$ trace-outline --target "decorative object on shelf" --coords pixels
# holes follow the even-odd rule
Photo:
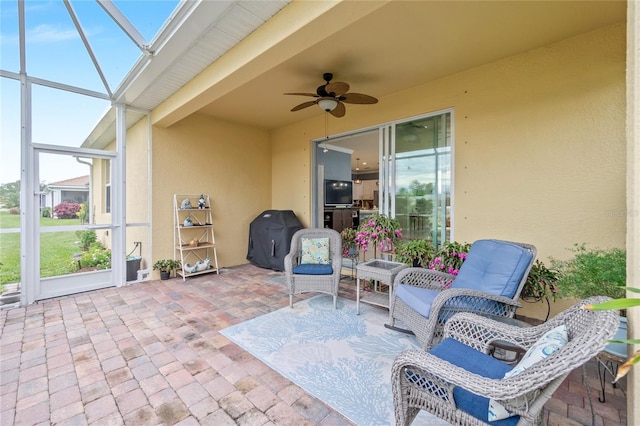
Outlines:
[[[184,269],[183,267],[184,272],[190,273],[190,274],[207,270],[211,268],[211,260],[208,258],[206,258],[202,261],[198,261],[192,265],[188,264],[185,264]]]
[[[186,227],[194,226],[193,225],[193,223],[190,217],[187,217],[183,222],[183,226]]]
[[[199,199],[198,202],[198,208],[200,209],[204,209],[205,207],[205,199],[203,194],[201,194]]]
[[[381,252],[388,253],[394,253],[396,244],[402,237],[402,229],[398,220],[394,218],[389,217],[384,214],[375,214],[361,223],[356,232],[355,240],[360,250],[366,252],[370,244],[374,247],[374,253],[378,248]]]
[[[172,271],[180,267],[180,262],[176,260],[172,259],[162,259],[155,262],[153,266],[153,270],[157,270],[160,271],[161,277],[162,280],[166,280],[170,277],[171,271]]]
[[[181,203],[181,209],[192,209],[192,205],[191,204],[190,199],[186,198]]]
[[[211,261],[209,258],[205,258],[202,262],[197,262],[196,265],[196,269],[198,272],[210,269],[211,267]]]
[[[199,243],[200,242],[196,239],[192,239],[189,243],[189,246],[192,247],[198,247]]]

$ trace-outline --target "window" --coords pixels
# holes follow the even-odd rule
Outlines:
[[[104,213],[111,213],[111,165],[110,160],[103,160],[103,165],[104,171],[103,171],[105,187],[104,208]]]

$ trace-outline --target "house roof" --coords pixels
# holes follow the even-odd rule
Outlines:
[[[227,121],[271,129],[323,114],[319,108],[309,108],[293,113],[290,109],[307,98],[282,95],[286,92],[312,92],[322,83],[323,72],[334,72],[334,81],[348,81],[353,92],[371,94],[384,102],[384,97],[437,79],[625,20],[626,1],[377,1],[363,2],[349,1],[327,2],[281,1],[259,2],[237,0],[228,2],[186,2],[189,6],[159,40],[155,55],[144,70],[129,76],[118,92],[122,100],[134,107],[153,111],[153,125],[167,127],[196,112]],[[113,140],[112,121],[115,114],[106,115],[83,146],[100,147]],[[140,118],[131,115],[128,126]],[[348,105],[347,112],[352,108],[366,108],[359,105]]]
[[[86,176],[82,176],[63,180],[55,182],[48,184],[48,188],[56,187],[54,188],[65,187],[88,187],[90,178],[87,174]]]

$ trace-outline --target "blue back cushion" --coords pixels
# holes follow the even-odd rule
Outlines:
[[[428,352],[433,355],[471,372],[487,378],[502,379],[505,373],[510,370],[510,366],[490,356],[465,345],[451,338],[447,338]],[[460,387],[455,387],[453,393],[456,406],[461,410],[488,423],[488,413],[489,399],[474,394]],[[408,370],[406,374],[408,380],[419,386],[429,387],[425,377],[420,377],[420,370]],[[519,419],[519,415],[502,420],[491,422],[492,425],[507,426],[516,425]]]
[[[533,257],[532,253],[524,248],[512,243],[492,240],[479,240],[474,242],[451,288],[467,288],[512,298],[516,291]]]

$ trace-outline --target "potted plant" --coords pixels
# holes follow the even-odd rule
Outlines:
[[[365,220],[360,224],[356,232],[355,241],[360,250],[366,252],[370,244],[374,249],[374,257],[376,257],[376,249],[384,253],[394,253],[396,244],[402,237],[402,229],[398,220],[394,218],[389,217],[384,214],[376,214]]]
[[[558,272],[553,269],[549,269],[544,263],[537,259],[530,270],[520,295],[521,299],[527,302],[538,302],[542,300],[546,301],[547,305],[547,312],[545,321],[549,318],[551,307],[550,299],[555,300],[558,293],[556,282],[558,278]]]
[[[162,259],[155,262],[153,266],[153,270],[157,270],[160,271],[161,279],[165,280],[169,279],[171,272],[172,271],[180,267],[180,262],[176,260],[172,259]]]
[[[431,242],[423,239],[416,240],[409,240],[400,242],[397,246],[396,251],[396,260],[399,262],[405,263],[411,266],[417,267],[419,266],[426,267],[433,258],[436,250]]]
[[[466,258],[472,244],[466,243],[459,243],[454,241],[452,242],[444,242],[442,246],[436,251],[433,258],[428,265],[429,269],[445,272],[453,275],[457,275],[461,266]]]
[[[341,231],[342,249],[342,256],[346,258],[351,258],[356,257],[358,253],[357,249],[356,238],[356,230],[352,228],[345,228]]]

